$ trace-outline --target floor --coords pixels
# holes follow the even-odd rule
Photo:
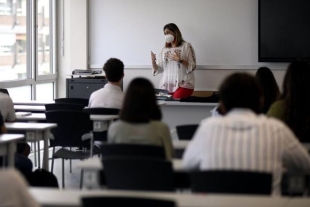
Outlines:
[[[68,189],[79,189],[80,187],[80,178],[81,170],[76,166],[79,161],[80,163],[80,160],[72,160],[72,173],[70,173],[70,167],[69,160],[65,160],[65,188]],[[59,187],[62,188],[62,160],[60,159],[55,159],[54,162],[54,168],[53,172],[57,178],[58,180]],[[34,155],[32,152],[29,156],[29,157],[32,161],[34,167],[33,170],[35,170],[39,167],[38,166],[34,166]],[[51,157],[52,153],[52,149],[50,147],[49,153],[49,157]],[[41,164],[42,162],[43,152],[41,149]],[[50,169],[51,167],[51,158],[49,163]]]

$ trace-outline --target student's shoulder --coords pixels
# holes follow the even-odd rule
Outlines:
[[[157,128],[169,128],[167,124],[161,121],[154,120],[150,122],[151,125]]]
[[[264,123],[265,125],[270,126],[276,127],[281,129],[285,128],[286,129],[287,127],[285,123],[277,118],[269,116],[267,116],[263,114],[259,115],[258,117],[261,123]]]

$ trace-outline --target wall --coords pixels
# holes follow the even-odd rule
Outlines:
[[[59,53],[59,71],[60,71],[58,83],[59,84],[58,91],[59,97],[65,97],[65,81],[66,75],[70,74],[72,69],[79,68],[86,69],[88,51],[84,46],[88,44],[87,30],[87,24],[85,21],[88,16],[88,10],[87,3],[91,4],[93,0],[63,0],[59,2],[65,1],[64,2],[65,9],[63,18],[59,18],[59,23],[65,22],[65,29],[64,34],[65,38],[64,45],[64,54],[62,55],[61,47],[58,49]],[[195,71],[196,81],[196,90],[216,90],[223,79],[229,74],[236,72],[244,72],[255,73],[255,69],[261,65],[265,65],[264,63],[255,65],[244,63],[244,65],[240,64],[234,66],[222,64],[220,65],[207,65],[207,67],[199,68]],[[159,81],[160,76],[153,77],[150,70],[150,66],[140,66],[136,67],[132,66],[125,68],[124,89],[126,89],[130,81],[134,78],[138,76],[146,77],[150,79],[156,87]],[[273,70],[277,81],[281,86],[286,65],[284,64],[268,64]],[[257,40],[251,44],[254,45],[253,49],[249,52],[257,54]],[[101,64],[92,65],[92,68],[97,68],[102,67],[104,59]],[[61,28],[58,33],[59,37],[62,37]],[[248,31],[256,35],[257,29],[254,31]],[[250,30],[246,25],[245,26],[244,31]],[[216,0],[218,2],[224,2],[228,0]],[[60,10],[64,6],[60,3],[59,8]],[[222,3],[223,10],[227,7]],[[252,2],[257,0],[247,0]],[[217,4],[221,7],[221,3]],[[114,31],[118,33],[122,31]],[[101,38],[105,38],[103,34]],[[217,55],[221,55],[220,51]],[[126,22],[124,18],[124,25]],[[128,33],[130,31],[123,31]],[[257,11],[256,13],[253,15],[257,15]],[[119,12],[118,15],[122,15]],[[247,13],[252,13],[248,11]]]

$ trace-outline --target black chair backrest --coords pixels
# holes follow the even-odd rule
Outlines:
[[[90,114],[94,114],[107,115],[118,115],[120,110],[121,109],[113,108],[84,108],[86,109],[82,109],[86,112]]]
[[[191,172],[190,176],[192,191],[194,192],[217,193],[242,194],[253,194],[270,195],[272,190],[272,175],[269,173],[254,172],[246,171],[240,171],[218,170],[211,170],[209,171],[205,171]]]
[[[165,151],[163,147],[161,146],[148,145],[140,144],[105,144],[101,146],[101,152],[103,157],[118,156],[123,156],[140,157],[151,158],[166,159]]]
[[[193,124],[189,125],[182,125],[176,126],[176,131],[179,139],[182,140],[191,140],[197,129],[199,125],[197,124]]]
[[[145,158],[131,157],[107,157],[102,160],[104,168],[104,171],[108,189],[129,190],[159,191],[173,191],[174,187],[173,181],[173,175],[172,166],[171,162],[166,161],[158,159]]]
[[[57,98],[59,99],[55,99],[55,103],[67,103],[76,104],[80,104],[84,106],[88,106],[89,99],[79,98]]]
[[[8,95],[9,95],[9,94],[8,90],[4,88],[0,88],[0,92],[4,93]]]
[[[147,198],[129,197],[122,197],[118,196],[108,197],[104,196],[106,197],[82,197],[82,201],[83,207],[93,207],[98,206],[98,207],[103,205],[106,207],[123,207],[127,206],[138,207],[175,207],[176,205],[174,201],[168,200],[163,200],[151,198]]]
[[[82,111],[84,107],[83,105],[79,104],[60,103],[54,103],[52,104],[47,104],[45,105],[46,111],[64,110],[75,111]]]
[[[88,113],[76,111],[46,111],[46,123],[57,123],[57,127],[51,130],[51,132],[54,136],[54,140],[50,140],[51,146],[74,147],[87,146],[90,142],[85,142],[81,140],[82,136],[87,133],[88,133],[92,130],[92,126],[90,120],[90,116]]]

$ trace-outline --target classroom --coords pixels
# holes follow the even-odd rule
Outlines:
[[[310,2],[306,0],[298,2],[286,0],[58,0],[0,0],[0,167],[0,206],[26,207],[31,206],[118,206],[122,205],[187,207],[310,206],[310,107],[310,81],[310,28]]]

